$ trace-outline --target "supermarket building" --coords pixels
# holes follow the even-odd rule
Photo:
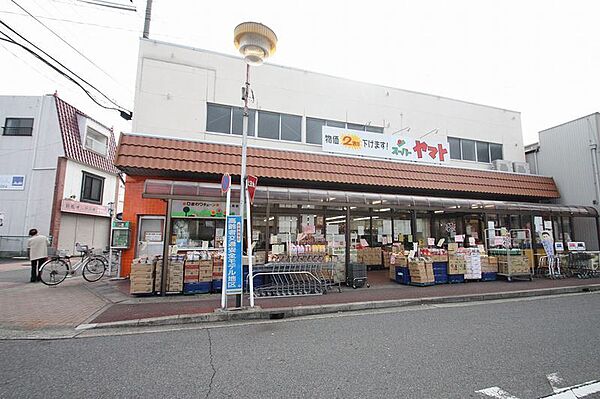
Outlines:
[[[351,261],[353,248],[362,245],[378,247],[397,242],[418,242],[421,247],[443,238],[446,243],[460,240],[473,244],[483,243],[486,228],[530,228],[535,242],[542,230],[551,231],[555,239],[597,242],[597,237],[573,237],[572,218],[599,218],[594,208],[554,204],[560,195],[552,178],[527,174],[519,112],[384,86],[369,84],[277,65],[267,64],[249,71],[254,100],[249,117],[248,173],[260,178],[252,213],[252,236],[258,261],[289,251],[290,246],[316,245],[344,263]],[[131,222],[132,245],[123,255],[122,275],[127,275],[133,257],[162,254],[164,245],[176,245],[181,250],[217,248],[222,244],[224,198],[219,189],[221,174],[228,173],[239,180],[242,120],[240,89],[244,81],[245,65],[241,58],[142,38],[140,47],[132,134],[121,135],[115,165],[127,175],[123,219]],[[344,136],[351,136],[350,148],[344,145]],[[240,196],[234,189],[233,198]]]

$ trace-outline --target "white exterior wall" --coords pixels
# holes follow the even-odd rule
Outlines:
[[[384,134],[389,134],[410,126],[410,132],[403,135],[417,138],[434,129],[439,131],[426,137],[444,139],[448,136],[503,144],[504,160],[525,162],[520,113],[436,96],[354,81],[268,63],[250,70],[250,83],[256,99],[251,108],[318,118],[384,127]],[[181,46],[142,39],[140,45],[133,126],[133,132],[195,140],[241,144],[240,136],[206,132],[206,102],[242,107],[241,90],[245,77],[245,64],[241,58]],[[250,137],[249,145],[253,146],[302,151],[320,152],[322,146]],[[491,168],[491,164],[463,161],[451,161],[449,165],[466,167]]]
[[[36,228],[43,234],[48,235],[49,231],[54,191],[57,160],[59,156],[64,156],[61,134],[59,128],[56,108],[53,96],[30,97],[20,96],[0,96],[0,123],[4,126],[6,117],[13,117],[34,118],[34,122],[32,136],[4,136],[0,134],[0,174],[7,175],[25,175],[25,188],[21,191],[10,191],[0,190],[0,212],[5,214],[4,226],[0,226],[0,236],[26,236],[30,228]]]
[[[117,181],[117,176],[98,170],[92,167],[80,164],[68,159],[65,174],[65,180],[63,196],[62,198],[70,198],[74,195],[74,200],[80,201],[83,176],[83,171],[104,178],[104,185],[102,203],[101,205],[108,206],[108,202],[115,202],[116,187]]]

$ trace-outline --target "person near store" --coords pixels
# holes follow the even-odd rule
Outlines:
[[[48,249],[49,242],[47,237],[38,233],[37,229],[31,229],[29,232],[29,238],[28,242],[29,256],[31,263],[31,273],[30,282],[36,282],[40,280],[39,269],[46,259],[48,255]]]

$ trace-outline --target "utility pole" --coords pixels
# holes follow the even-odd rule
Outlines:
[[[146,5],[146,11],[143,34],[143,38],[147,39],[149,38],[149,34],[151,18],[152,4],[152,0],[147,0]]]

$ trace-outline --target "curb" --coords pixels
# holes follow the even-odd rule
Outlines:
[[[262,309],[258,307],[251,309],[245,309],[226,311],[218,309],[212,313],[194,314],[186,314],[101,323],[83,324],[79,325],[75,330],[88,330],[93,329],[162,326],[208,322],[221,322],[247,320],[261,320],[291,318],[296,317],[344,312],[406,307],[411,306],[443,304],[477,302],[517,298],[548,296],[587,292],[593,292],[600,291],[600,283],[588,285],[531,290],[467,295],[410,299],[403,299],[319,305],[289,307]]]

